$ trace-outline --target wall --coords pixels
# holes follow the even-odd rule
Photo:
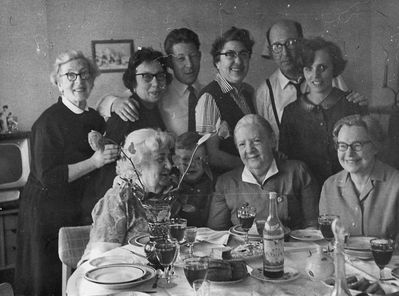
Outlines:
[[[391,26],[394,33],[396,26],[394,16],[399,10],[395,1],[313,0],[298,0],[294,1],[278,0],[227,0],[223,1],[207,0],[70,0],[6,0],[0,12],[0,34],[2,41],[0,45],[0,104],[7,103],[20,118],[21,126],[25,129],[29,128],[42,111],[54,101],[58,94],[48,81],[50,66],[59,52],[69,48],[82,49],[86,54],[91,55],[91,41],[106,39],[134,39],[134,46],[150,46],[161,50],[164,38],[171,29],[186,26],[197,32],[202,42],[201,47],[203,55],[200,79],[205,84],[214,77],[214,70],[209,53],[214,38],[233,25],[246,28],[250,30],[256,42],[247,81],[255,87],[274,70],[273,62],[260,57],[263,47],[266,29],[276,20],[284,17],[298,20],[303,24],[306,37],[321,35],[338,43],[342,48],[349,62],[343,76],[350,87],[371,98],[372,102],[380,103],[375,97],[380,95],[375,91],[382,77],[384,57],[381,53],[381,45],[390,37],[382,30],[387,26]],[[108,93],[121,93],[124,89],[121,80],[122,73],[104,73],[97,80],[89,102],[92,106],[99,98]],[[397,77],[392,76],[393,82],[397,84]],[[396,48],[396,44],[391,44],[392,51]]]

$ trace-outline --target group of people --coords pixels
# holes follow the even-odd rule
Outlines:
[[[219,230],[238,224],[237,210],[245,202],[257,208],[257,218],[266,218],[268,214],[268,192],[278,192],[278,214],[284,225],[292,229],[316,228],[319,213],[339,214],[351,235],[383,236],[397,238],[399,221],[399,171],[376,158],[384,139],[380,124],[367,113],[367,100],[358,93],[348,90],[340,76],[346,64],[341,51],[335,43],[320,38],[304,39],[301,24],[291,20],[281,20],[272,25],[266,34],[265,56],[274,60],[279,68],[256,89],[244,82],[248,72],[254,41],[247,29],[232,27],[219,36],[212,45],[211,53],[217,76],[205,87],[198,82],[201,57],[200,42],[196,33],[187,28],[172,30],[165,39],[164,48],[166,55],[149,47],[140,48],[130,58],[123,82],[127,89],[126,96],[107,96],[99,102],[97,111],[87,107],[87,101],[98,73],[96,66],[79,51],[68,51],[57,58],[51,79],[61,92],[58,102],[46,110],[33,125],[31,139],[32,154],[31,173],[21,199],[16,276],[16,295],[59,295],[61,287],[61,265],[58,258],[58,229],[63,226],[92,224],[90,240],[81,261],[98,256],[106,251],[126,243],[131,237],[148,230],[145,212],[138,198],[137,188],[142,188],[145,194],[161,195],[180,176],[187,171],[173,208],[173,215],[186,218],[189,225],[206,226]],[[105,135],[103,149],[92,151],[87,138],[92,129]],[[196,147],[201,135],[210,133],[210,139]]]

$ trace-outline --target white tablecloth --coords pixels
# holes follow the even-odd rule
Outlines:
[[[309,254],[309,249],[315,249],[316,243],[293,242],[285,243],[285,265],[296,268],[301,274],[299,278],[290,282],[275,284],[276,283],[263,282],[252,277],[249,277],[240,282],[232,284],[211,284],[211,295],[223,296],[248,295],[254,296],[261,295],[283,295],[312,296],[329,295],[331,291],[329,287],[322,283],[317,281],[311,281],[306,275],[304,271]],[[88,296],[103,295],[107,295],[124,291],[156,291],[153,295],[185,296],[194,294],[184,275],[184,270],[180,267],[175,268],[177,277],[172,280],[178,285],[169,289],[160,288],[152,289],[153,279],[141,285],[125,290],[111,290],[105,289],[99,285],[86,280],[83,275],[88,271],[93,268],[88,262],[84,262],[72,275],[68,282],[67,289],[68,296],[86,295]],[[357,274],[371,278],[373,277],[378,278],[378,268],[372,260],[366,261],[355,260],[350,264],[348,263],[346,269],[348,274]],[[143,254],[142,247],[127,245],[107,252],[102,256],[124,256],[137,263],[146,263],[146,260],[133,254],[130,251]],[[194,251],[195,255],[209,255],[211,249],[220,246],[204,241],[195,244]],[[262,257],[258,257],[247,261],[247,264],[253,268],[257,268],[262,267]],[[222,236],[225,232],[219,235],[213,236],[212,239],[217,239],[218,242],[223,241]],[[399,256],[394,256],[395,258],[391,262],[391,266],[398,262],[399,264]],[[203,228],[203,233],[209,233],[209,230]],[[185,247],[182,247],[182,253],[186,252]],[[394,285],[388,288],[395,289]]]

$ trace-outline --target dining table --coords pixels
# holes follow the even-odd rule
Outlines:
[[[296,270],[300,276],[288,281],[266,281],[254,276],[255,272],[263,267],[263,255],[251,256],[244,258],[248,268],[249,274],[240,281],[224,282],[210,282],[210,295],[226,296],[245,295],[257,296],[262,295],[282,295],[311,296],[330,295],[333,288],[322,281],[312,280],[307,273],[305,268],[311,255],[319,246],[326,247],[327,243],[324,239],[316,240],[305,240],[290,238],[284,245],[284,267]],[[86,279],[85,275],[97,267],[93,265],[93,260],[86,261],[75,270],[69,279],[67,285],[67,295],[72,296],[83,295],[87,296],[108,295],[116,296],[141,295],[158,295],[179,296],[196,295],[185,277],[181,261],[187,254],[187,248],[182,244],[179,259],[175,265],[172,280],[176,285],[170,288],[154,287],[155,276],[139,285],[125,288],[99,284]],[[194,247],[194,256],[209,256],[213,249],[228,246],[234,247],[243,243],[243,237],[231,231],[216,231],[205,227],[198,229],[197,237]],[[128,264],[148,265],[143,246],[133,239],[128,244],[108,251],[100,256],[96,262],[102,261],[106,262],[108,258],[118,258]],[[365,278],[372,282],[378,281],[379,275],[379,269],[372,258],[362,260],[345,254],[345,264],[346,276],[350,275]],[[380,284],[386,293],[399,292],[399,281],[391,276],[390,270],[399,266],[399,254],[394,254],[385,271],[390,279]],[[352,291],[352,295],[358,295],[360,291]],[[110,259],[110,264],[114,263]]]

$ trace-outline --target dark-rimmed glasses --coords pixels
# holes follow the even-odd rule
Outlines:
[[[155,74],[149,73],[137,73],[136,76],[137,76],[141,75],[144,81],[148,83],[149,83],[153,80],[154,76],[158,82],[166,82],[167,74],[164,72],[159,72]]]
[[[296,39],[287,39],[284,43],[276,42],[271,45],[270,48],[272,52],[277,54],[282,52],[284,46],[287,49],[293,49],[296,47],[298,40]]]
[[[350,146],[351,150],[357,152],[362,151],[364,145],[365,145],[372,142],[370,141],[357,141],[350,144],[343,142],[337,142],[335,146],[338,151],[343,152],[347,151]]]
[[[89,72],[85,71],[80,73],[68,72],[67,73],[60,75],[62,76],[66,76],[68,80],[72,82],[76,80],[79,75],[81,79],[82,80],[88,80],[91,76]]]
[[[218,55],[222,55],[226,56],[227,59],[232,60],[238,57],[244,60],[249,59],[251,54],[249,51],[245,50],[243,50],[239,52],[237,52],[233,50],[228,50],[230,51],[222,52],[218,53]]]

